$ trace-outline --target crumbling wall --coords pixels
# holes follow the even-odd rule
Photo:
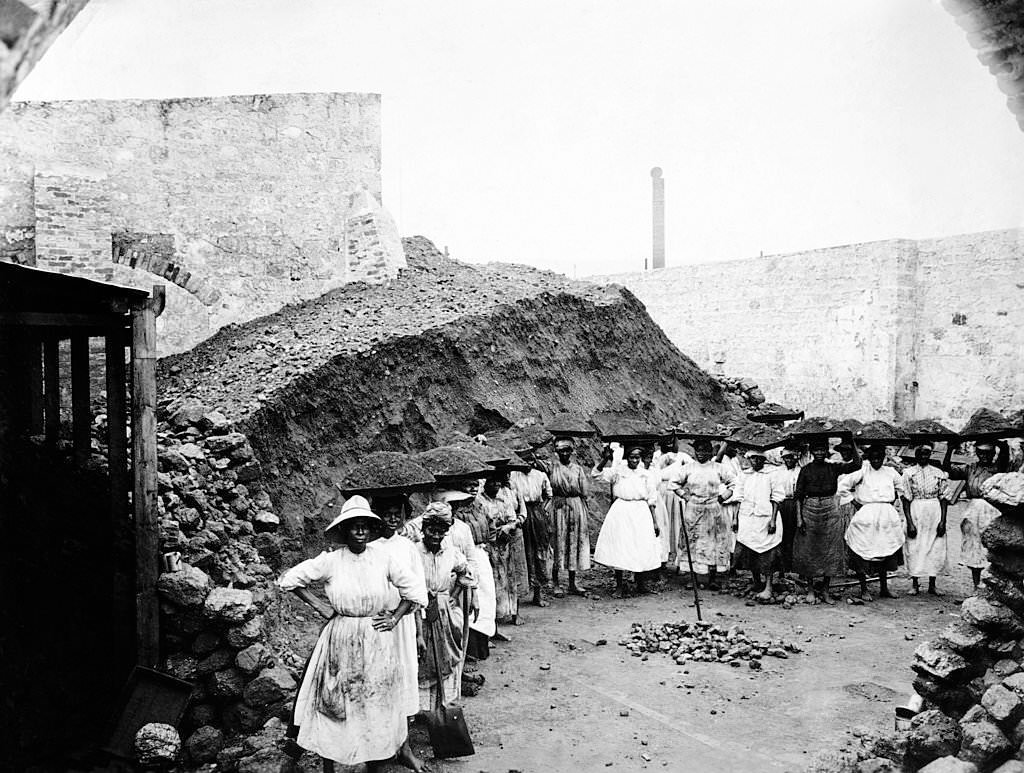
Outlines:
[[[310,298],[348,281],[384,281],[405,265],[396,229],[380,202],[380,95],[324,93],[263,95],[157,100],[107,100],[13,104],[0,118],[0,207],[3,213],[2,231],[35,227],[38,264],[85,275],[101,274],[120,282],[147,288],[156,280],[168,279],[201,303],[179,303],[180,295],[171,295],[159,332],[163,353],[185,350],[202,339],[188,333],[189,329],[207,331],[272,312],[288,302]],[[164,236],[172,241],[172,256],[156,263],[123,261],[123,234]],[[184,314],[193,324],[166,325],[167,321]],[[169,265],[178,273],[167,277]]]
[[[919,241],[891,240],[752,259],[672,268],[603,278],[630,287],[676,344],[711,372],[731,376],[754,376],[772,398],[815,414],[891,419],[937,418],[959,427],[980,403],[1009,411],[1024,402],[1024,378],[1016,364],[1024,354],[1024,250],[1019,229]]]

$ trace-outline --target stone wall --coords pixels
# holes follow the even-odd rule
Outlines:
[[[1024,304],[1024,243],[1019,229],[920,241],[890,240],[746,260],[694,265],[598,279],[621,283],[635,293],[677,346],[709,370],[722,375],[754,377],[771,399],[805,409],[809,413],[873,419],[938,418],[959,427],[980,404],[1007,410],[1024,402]]]
[[[316,296],[349,280],[384,281],[405,264],[396,229],[380,202],[380,95],[326,93],[150,100],[15,103],[0,118],[0,234],[35,228],[34,258],[39,265],[146,287],[165,280],[183,292],[169,292],[168,310],[159,323],[162,354],[183,350],[223,325],[272,312],[287,303]],[[32,260],[32,251],[16,250],[0,239],[0,259]]]

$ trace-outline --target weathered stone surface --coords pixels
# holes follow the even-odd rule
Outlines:
[[[1012,549],[1001,549],[991,550],[990,548],[988,555],[991,565],[1008,574],[1019,577],[1024,575],[1024,549],[1020,550]]]
[[[200,676],[208,675],[225,668],[232,662],[233,658],[231,650],[225,648],[217,650],[209,655],[200,662],[195,669],[195,673]]]
[[[175,448],[162,448],[158,454],[158,460],[159,466],[162,471],[179,471],[183,472],[187,471],[190,465],[188,460]]]
[[[258,614],[239,626],[229,628],[226,634],[226,640],[233,647],[237,649],[242,649],[256,642],[260,637],[262,632],[263,620]]]
[[[997,661],[992,667],[992,669],[995,673],[1004,678],[1008,677],[1020,671],[1020,663],[1012,659],[1007,658]]]
[[[248,440],[244,434],[237,432],[232,432],[222,435],[214,435],[206,439],[206,446],[209,452],[218,456],[223,456],[227,454],[231,451],[246,444]]]
[[[208,432],[216,435],[225,433],[230,430],[231,423],[224,414],[219,411],[214,410],[204,414],[198,422],[199,428],[205,432]]]
[[[244,463],[235,470],[238,482],[247,483],[256,480],[262,475],[262,469],[259,461],[252,461]]]
[[[975,764],[951,756],[947,756],[936,760],[918,771],[918,773],[980,773],[978,768]]]
[[[191,649],[194,654],[201,656],[207,656],[216,650],[220,642],[220,637],[215,633],[208,631],[201,631],[195,638],[192,643]]]
[[[186,399],[180,403],[178,407],[172,413],[169,420],[171,424],[179,428],[184,428],[190,425],[200,422],[204,414],[208,412],[207,408],[199,402],[194,400]]]
[[[224,746],[224,735],[220,730],[210,726],[202,726],[190,735],[185,744],[188,755],[191,761],[196,764],[200,764],[216,761],[217,755]]]
[[[1002,682],[1003,686],[1013,691],[1019,696],[1024,697],[1024,673],[1017,672],[1007,677]]]
[[[246,686],[243,694],[245,703],[256,708],[263,707],[288,698],[297,686],[295,680],[283,666],[278,665],[273,667],[264,669],[257,678],[253,680]]]
[[[167,765],[176,761],[181,753],[181,739],[176,729],[171,725],[160,723],[148,723],[140,728],[137,732],[134,740],[137,761],[143,765]]]
[[[252,592],[245,590],[222,588],[214,588],[206,598],[204,609],[207,615],[216,622],[229,625],[237,625],[245,621],[253,612],[253,603]]]
[[[960,719],[960,725],[963,726],[965,724],[982,721],[989,721],[990,717],[983,707],[979,703],[966,711]]]
[[[962,731],[957,721],[937,710],[933,709],[921,712],[913,718],[907,737],[907,744],[905,756],[907,763],[917,767],[923,766],[941,757],[954,755],[961,749]]]
[[[956,620],[947,625],[939,637],[940,641],[959,653],[970,653],[981,647],[987,641],[988,635],[979,628],[959,620]]]
[[[869,759],[859,761],[856,765],[855,769],[856,773],[902,773],[903,767],[892,761],[883,757],[874,757]]]
[[[265,749],[241,760],[238,765],[238,773],[294,773],[297,769],[296,763],[289,757],[281,751],[276,749]]]
[[[934,704],[945,713],[953,716],[958,717],[979,701],[985,687],[978,688],[976,696],[970,682],[963,684],[958,683],[952,684],[945,683],[920,675],[914,679],[913,685],[916,692]]]
[[[247,674],[253,674],[268,666],[271,656],[266,647],[261,643],[255,643],[240,651],[236,656],[235,663],[237,667]]]
[[[272,512],[266,511],[259,511],[253,518],[253,526],[256,532],[276,532],[280,525],[280,518]]]
[[[981,704],[995,721],[1003,727],[1008,727],[1014,724],[1024,716],[1024,706],[1019,695],[1000,684],[994,684],[983,694]]]
[[[964,601],[962,605],[962,619],[985,630],[1019,634],[1022,629],[1018,619],[1012,610],[996,601],[978,596],[973,596]]]
[[[1024,612],[1024,589],[1018,579],[1007,574],[995,566],[990,566],[983,573],[982,579],[990,595],[1006,606],[1019,613]]]
[[[950,681],[968,672],[969,664],[964,658],[950,648],[934,644],[926,641],[915,650],[913,667],[915,671],[941,681]]]
[[[236,698],[242,695],[245,684],[245,675],[241,670],[234,667],[230,667],[210,675],[209,681],[209,689],[212,696],[220,700],[226,700]]]
[[[168,674],[187,681],[193,679],[197,674],[197,669],[199,662],[196,657],[183,653],[177,653],[167,657],[164,662],[164,669]]]
[[[1024,551],[1024,522],[1006,515],[997,516],[982,534],[982,543],[990,550],[1007,550]]]
[[[206,456],[204,451],[197,444],[189,442],[177,447],[178,453],[191,463],[205,460]]]
[[[1012,747],[1006,736],[995,723],[988,721],[980,721],[962,724],[963,739],[959,755],[961,759],[974,763],[983,768],[987,768],[1005,759],[1012,751]]]
[[[1024,773],[1024,762],[1017,760],[1009,760],[998,767],[991,773]]]

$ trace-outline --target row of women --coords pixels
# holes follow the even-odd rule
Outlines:
[[[496,623],[520,624],[519,597],[531,592],[535,603],[546,605],[542,589],[567,577],[570,591],[582,592],[575,573],[590,565],[584,471],[571,460],[572,444],[559,443],[557,460],[552,465],[535,458],[533,469],[497,466],[482,482],[472,477],[434,491],[422,513],[413,518],[409,496],[351,496],[325,532],[338,546],[285,571],[277,583],[306,602],[328,620],[309,659],[297,694],[291,735],[298,748],[313,751],[323,759],[325,771],[333,771],[335,762],[376,769],[381,761],[393,758],[416,771],[424,767],[408,745],[408,719],[454,700],[467,684],[479,687],[483,680],[479,673],[465,673],[466,661],[487,658],[491,637],[509,640]],[[309,586],[323,582],[326,604]]]
[[[750,450],[742,458],[725,443],[716,452],[708,440],[694,442],[694,458],[676,452],[667,441],[658,457],[642,444],[627,448],[623,462],[610,466],[614,454],[607,447],[593,475],[612,484],[613,501],[598,538],[594,561],[616,568],[617,595],[623,593],[623,571],[633,571],[640,591],[646,590],[645,575],[664,566],[693,571],[699,582],[715,589],[720,573],[733,569],[749,569],[760,599],[771,598],[773,574],[796,573],[806,582],[807,602],[833,603],[829,594],[830,580],[851,571],[858,576],[861,599],[870,600],[866,578],[877,574],[881,597],[895,597],[887,585],[887,574],[906,562],[916,595],[922,578],[928,578],[928,591],[937,595],[936,576],[947,570],[946,527],[951,477],[966,480],[967,509],[960,528],[964,531],[960,563],[970,568],[976,586],[986,561],[980,535],[998,512],[981,497],[981,484],[993,474],[1004,471],[1009,450],[990,443],[975,444],[976,461],[962,467],[938,466],[931,461],[933,446],[925,442],[915,448],[915,464],[900,471],[892,463],[883,444],[870,445],[863,458],[855,444],[843,441],[832,451],[825,438],[811,443],[809,454],[795,447],[782,450],[781,465],[766,465],[769,452]]]

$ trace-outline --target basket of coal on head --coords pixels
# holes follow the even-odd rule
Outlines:
[[[805,416],[804,411],[784,406],[777,403],[770,402],[761,405],[746,414],[747,419],[754,422],[780,427],[788,421],[795,421],[802,420]]]
[[[785,431],[790,437],[791,444],[802,449],[807,446],[825,445],[829,449],[831,439],[837,439],[841,441],[849,441],[852,437],[853,433],[847,421],[825,416],[816,416],[807,418],[786,427]]]
[[[961,441],[959,434],[944,424],[935,419],[918,419],[903,423],[898,427],[909,437],[909,443],[901,447],[898,452],[899,457],[906,463],[910,463],[914,461],[917,449],[926,446],[930,448],[930,456],[933,463],[941,466],[947,461]],[[955,501],[955,492],[951,492],[951,501]],[[950,481],[951,484],[962,483],[962,481]]]

